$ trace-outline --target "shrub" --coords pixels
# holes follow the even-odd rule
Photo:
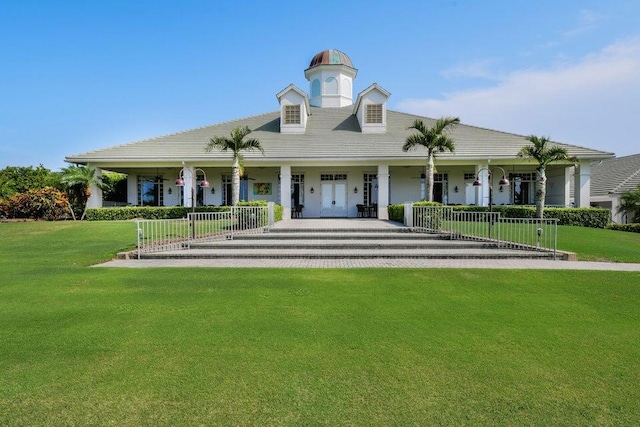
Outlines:
[[[392,204],[387,206],[387,208],[389,220],[401,222],[404,222],[404,204]]]
[[[181,206],[161,207],[149,207],[129,206],[127,207],[116,207],[88,208],[86,216],[87,220],[92,221],[126,220],[139,219],[168,219],[183,218],[189,213],[193,208]],[[195,212],[224,212],[230,210],[230,206],[199,206],[195,208]],[[249,202],[240,202],[238,206],[267,206],[267,201],[251,201]],[[275,220],[278,221],[282,219],[283,209],[281,205],[274,205]]]
[[[69,204],[65,194],[59,190],[51,187],[46,187],[41,189],[33,189],[20,193],[15,194],[8,199],[0,202],[0,208],[5,216],[12,218],[23,218],[53,220],[65,219],[70,215]]]
[[[640,223],[618,224],[612,224],[614,223],[607,225],[607,228],[613,230],[631,232],[640,233]]]
[[[610,211],[606,209],[594,208],[559,208],[547,207],[544,211],[544,217],[559,219],[558,224],[563,225],[582,226],[596,228],[604,228],[610,223]],[[508,205],[493,206],[493,212],[500,212],[502,218],[535,218],[535,207]],[[402,222],[404,221],[404,204],[396,204],[388,206],[389,219]],[[488,212],[490,207],[476,206],[453,206],[454,210],[458,211],[479,212]],[[440,204],[435,202],[416,202],[413,206],[435,206]]]

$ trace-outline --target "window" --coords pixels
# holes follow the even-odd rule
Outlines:
[[[372,205],[377,203],[378,199],[378,183],[376,174],[371,174],[365,173],[363,178],[364,182],[364,188],[363,201],[365,205]]]
[[[475,181],[476,179],[476,174],[474,173],[464,173],[464,180],[467,181]]]
[[[338,93],[338,82],[334,77],[330,77],[325,80],[325,94],[333,95],[337,95]]]
[[[304,205],[304,175],[300,174],[293,174],[291,177],[291,190],[292,206]]]
[[[301,105],[285,105],[284,108],[284,124],[301,124]]]
[[[383,111],[382,104],[367,104],[366,106],[365,119],[365,123],[370,124],[383,124]]]
[[[312,97],[315,97],[320,96],[321,92],[321,85],[319,80],[318,79],[314,79],[311,86],[311,93]]]
[[[163,206],[163,176],[138,176],[138,206]]]
[[[535,194],[534,188],[535,186],[535,173],[509,173],[509,179],[511,183],[513,205],[530,205],[536,203],[534,198]]]
[[[222,175],[222,192],[223,190],[222,198],[224,205],[232,205],[232,175]],[[250,179],[246,176],[240,176],[239,201],[248,201],[248,180]]]

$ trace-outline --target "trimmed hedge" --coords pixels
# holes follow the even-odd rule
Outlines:
[[[387,209],[389,218],[389,220],[400,222],[404,222],[404,203],[398,204],[388,205]],[[421,201],[417,202],[414,202],[413,206],[441,206],[442,204],[438,202]]]
[[[168,219],[183,218],[193,211],[191,207],[178,206],[164,207],[153,207],[149,206],[145,207],[131,206],[125,207],[114,207],[90,208],[87,210],[86,219],[90,221],[129,220],[136,219]],[[195,212],[224,212],[230,210],[230,206],[197,206]],[[266,206],[268,202],[261,200],[262,201],[239,202],[238,206]],[[279,205],[275,205],[274,212],[276,221],[282,220],[283,208]]]
[[[607,226],[608,229],[620,231],[631,232],[640,233],[640,223],[618,224],[616,224],[612,223]]]
[[[549,219],[554,218],[558,219],[558,225],[564,225],[579,226],[595,228],[604,228],[608,226],[610,222],[610,211],[606,209],[594,208],[560,208],[546,207],[544,211],[544,217]],[[535,207],[509,206],[493,206],[493,212],[500,212],[502,217],[507,218],[535,218]],[[397,204],[388,206],[389,220],[404,222],[404,204]],[[454,209],[459,211],[480,212],[488,212],[490,207],[472,206],[453,206]],[[413,206],[438,205],[437,203],[429,202],[416,202]]]

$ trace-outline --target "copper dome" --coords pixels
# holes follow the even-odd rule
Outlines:
[[[321,65],[344,65],[349,67],[354,68],[352,64],[351,59],[344,53],[336,49],[327,49],[315,55],[309,64],[309,68]]]

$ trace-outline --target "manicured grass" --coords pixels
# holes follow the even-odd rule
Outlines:
[[[639,425],[640,416],[640,273],[563,271],[419,270],[137,269],[87,268],[132,244],[136,236],[133,222],[113,223],[38,223],[0,224],[0,425],[533,425]]]
[[[580,261],[604,261],[640,263],[640,233],[635,233],[602,229],[588,228],[584,227],[558,226],[558,248],[565,251],[576,252]]]

